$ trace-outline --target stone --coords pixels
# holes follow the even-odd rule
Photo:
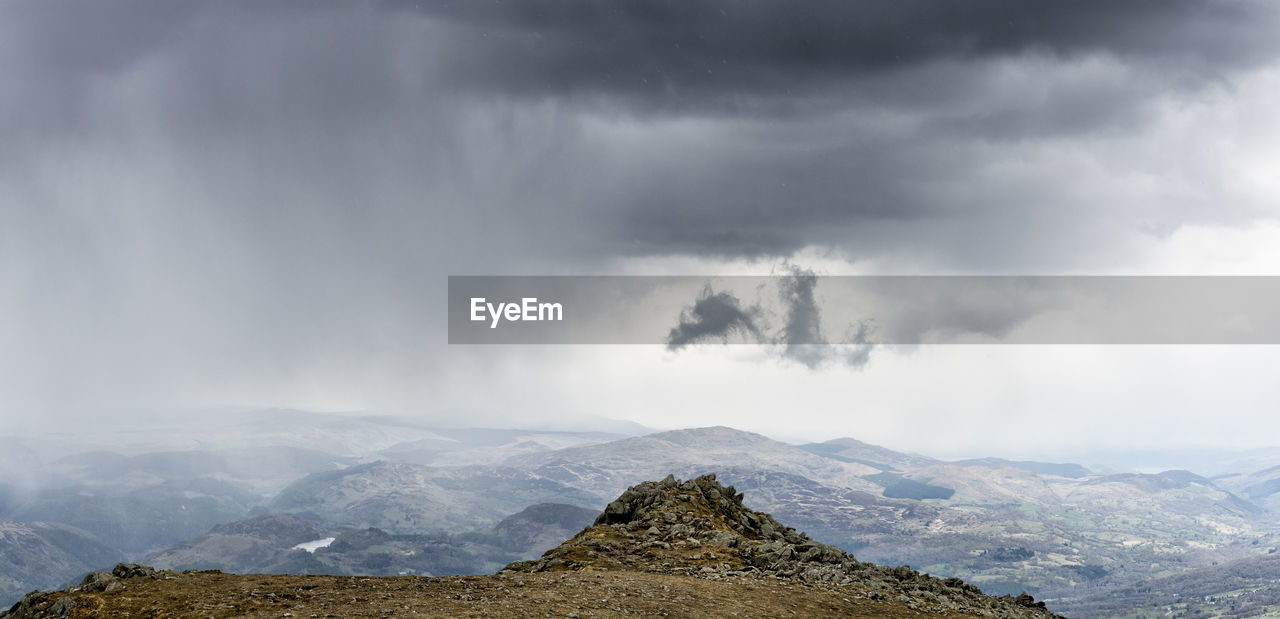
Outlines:
[[[79,585],[79,589],[83,591],[100,591],[104,589],[108,583],[117,580],[113,574],[106,572],[93,572],[86,575]]]
[[[115,566],[111,572],[115,577],[125,579],[143,577],[149,577],[155,575],[156,571],[153,567],[130,563],[120,563]]]
[[[69,597],[62,597],[53,603],[45,612],[50,616],[63,617],[68,616],[76,604],[75,600]]]

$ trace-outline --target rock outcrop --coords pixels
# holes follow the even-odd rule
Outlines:
[[[940,579],[903,567],[888,567],[862,562],[837,547],[821,543],[765,514],[745,508],[735,487],[721,485],[712,474],[683,482],[671,476],[659,482],[647,482],[631,487],[605,508],[593,525],[536,560],[512,563],[503,572],[512,573],[569,570],[617,569],[682,574],[711,579],[723,579],[759,577],[784,579],[821,587],[848,589],[849,596],[896,600],[926,613],[961,612],[990,617],[1050,617],[1054,616],[1029,595],[996,597],[983,594],[978,588],[954,578]]]
[[[126,580],[140,578],[153,578],[157,572],[151,567],[128,563],[116,564],[111,572],[91,572],[84,577],[79,585],[67,588],[55,599],[51,599],[50,594],[35,591],[25,596],[8,610],[0,611],[0,619],[52,619],[70,616],[79,602],[69,594],[99,592],[112,592],[126,587]]]

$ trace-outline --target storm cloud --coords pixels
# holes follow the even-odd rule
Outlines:
[[[353,392],[435,393],[422,376],[441,376],[463,353],[445,347],[444,282],[447,274],[605,274],[686,259],[714,265],[767,264],[809,251],[870,271],[945,273],[1087,272],[1139,268],[1150,247],[1191,226],[1242,230],[1276,218],[1274,180],[1277,4],[1251,1],[1025,2],[626,2],[183,2],[20,1],[0,3],[0,79],[11,85],[0,99],[0,403],[5,411],[34,412],[180,400],[323,401],[341,384]],[[825,333],[801,312],[791,332],[798,346]],[[830,325],[825,339],[865,343],[860,325]],[[697,316],[675,340],[699,334]]]
[[[252,237],[299,218],[325,227],[318,237],[365,232],[374,244],[399,230],[456,231],[431,240],[483,239],[557,263],[600,257],[693,254],[727,257],[785,256],[818,244],[863,260],[895,250],[979,270],[1014,261],[1049,268],[1080,264],[1070,246],[1094,238],[1101,250],[1084,259],[1101,265],[1125,253],[1126,235],[1173,230],[1186,220],[1231,223],[1258,217],[1257,200],[1226,185],[1225,208],[1205,210],[1200,194],[1107,185],[1135,176],[1185,178],[1223,185],[1212,164],[1132,158],[1122,138],[1144,139],[1168,106],[1215,96],[1241,75],[1275,60],[1276,5],[1262,2],[931,2],[689,3],[675,1],[611,3],[536,0],[513,4],[439,2],[303,3],[197,2],[155,10],[151,3],[19,2],[5,6],[0,68],[9,82],[25,84],[0,101],[0,123],[11,143],[7,178],[22,204],[48,199],[50,174],[67,173],[74,185],[93,186],[93,171],[115,161],[148,171],[161,160],[188,191],[219,205],[219,219]],[[251,239],[273,255],[289,254],[297,240]],[[132,201],[139,215],[174,207],[180,196],[165,196],[163,208]],[[964,240],[1000,228],[1013,230],[979,244]],[[481,259],[469,243],[442,253]]]
[[[746,337],[748,341],[759,341],[762,334],[757,324],[760,314],[759,306],[744,306],[738,298],[727,292],[715,293],[708,284],[691,307],[682,312],[678,324],[672,328],[667,338],[667,347],[671,350],[677,350],[689,344],[718,340],[724,341],[733,336]]]
[[[995,0],[941,4],[920,0],[876,0],[856,3],[823,0],[798,6],[765,2],[659,0],[599,4],[584,0],[536,0],[515,5],[464,2],[392,3],[410,11],[444,19],[469,30],[473,43],[448,74],[461,81],[504,92],[554,96],[602,94],[617,97],[622,105],[705,108],[719,112],[758,110],[777,102],[783,111],[827,91],[848,94],[851,80],[938,61],[965,61],[1032,53],[1065,58],[1104,54],[1210,78],[1224,67],[1241,67],[1269,59],[1276,47],[1270,27],[1274,9],[1261,2],[1140,1],[1119,3],[1096,0],[1078,3]]]
[[[797,361],[809,367],[816,367],[826,360],[828,352],[825,347],[829,344],[822,332],[821,315],[816,301],[814,292],[818,282],[816,274],[793,266],[791,274],[781,279],[779,294],[786,308],[785,321],[780,334],[781,343],[785,346],[783,356]]]

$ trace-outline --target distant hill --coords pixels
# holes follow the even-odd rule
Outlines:
[[[292,516],[275,514],[219,525],[200,537],[173,546],[146,558],[148,564],[165,570],[215,569],[235,573],[283,573],[353,575],[441,575],[490,573],[513,560],[535,557],[581,530],[593,520],[597,511],[566,504],[536,504],[503,519],[492,527],[456,535],[434,534],[397,534],[374,528],[339,530]],[[311,551],[299,547],[308,542],[317,542]]]
[[[542,477],[587,490],[602,498],[616,495],[638,479],[661,478],[669,474],[700,467],[709,470],[725,467],[734,467],[787,472],[832,485],[878,493],[880,486],[861,477],[881,470],[864,464],[844,462],[815,454],[795,446],[757,434],[726,427],[709,427],[664,432],[601,444],[512,457],[503,464],[528,471]]]
[[[1215,484],[1228,489],[1253,502],[1273,510],[1280,510],[1280,466],[1272,466],[1255,472],[1223,475],[1212,478]]]
[[[939,462],[938,460],[913,454],[906,454],[846,437],[819,443],[800,444],[799,448],[817,454],[850,462],[863,464],[884,471],[899,471],[927,466]]]
[[[233,484],[211,479],[201,479],[182,482],[169,482],[132,489],[119,489],[103,486],[81,485],[43,490],[18,502],[6,518],[23,522],[43,521],[64,523],[87,531],[126,553],[145,553],[200,534],[217,524],[244,518],[261,499]]]
[[[567,504],[543,503],[531,506],[502,520],[492,527],[479,531],[462,535],[459,539],[490,545],[515,554],[537,556],[575,534],[593,521],[598,511]]]
[[[444,468],[380,461],[336,471],[310,475],[285,488],[269,505],[270,511],[304,516],[334,527],[376,528],[395,533],[459,533],[494,524],[501,515],[513,513],[529,505],[539,503],[600,504],[600,498],[592,493],[536,474],[508,467],[478,467]]]
[[[197,538],[182,542],[147,557],[148,564],[164,569],[216,569],[242,573],[275,571],[277,566],[287,561],[286,555],[298,544],[328,537],[333,534],[331,530],[316,523],[286,515],[267,515],[215,526],[207,533]]]
[[[246,448],[219,450],[166,451],[130,456],[109,452],[90,452],[60,458],[49,465],[48,470],[77,483],[106,483],[116,486],[146,486],[175,480],[216,479],[234,483],[249,491],[266,495],[274,494],[290,482],[311,473],[342,468],[357,463],[355,459],[302,448],[283,446],[263,446]]]
[[[543,452],[571,447],[604,443],[626,438],[621,434],[598,432],[575,432],[480,428],[476,429],[445,429],[437,431],[441,438],[416,440],[399,443],[378,452],[378,457],[387,460],[435,466],[494,465],[512,456]]]
[[[65,525],[39,522],[21,523],[0,521],[0,607],[6,607],[31,590],[59,588],[90,571],[108,567],[124,559],[122,554],[87,532]]]
[[[1011,467],[1021,469],[1039,475],[1052,475],[1070,478],[1082,478],[1094,473],[1080,464],[1064,463],[1055,463],[1031,461],[1016,461],[999,458],[982,458],[957,461],[953,464],[965,466],[985,466],[995,468]]]

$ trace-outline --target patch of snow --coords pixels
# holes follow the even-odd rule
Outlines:
[[[292,547],[292,549],[301,549],[313,554],[318,549],[327,547],[333,543],[336,538],[331,537],[315,540],[298,544]]]

